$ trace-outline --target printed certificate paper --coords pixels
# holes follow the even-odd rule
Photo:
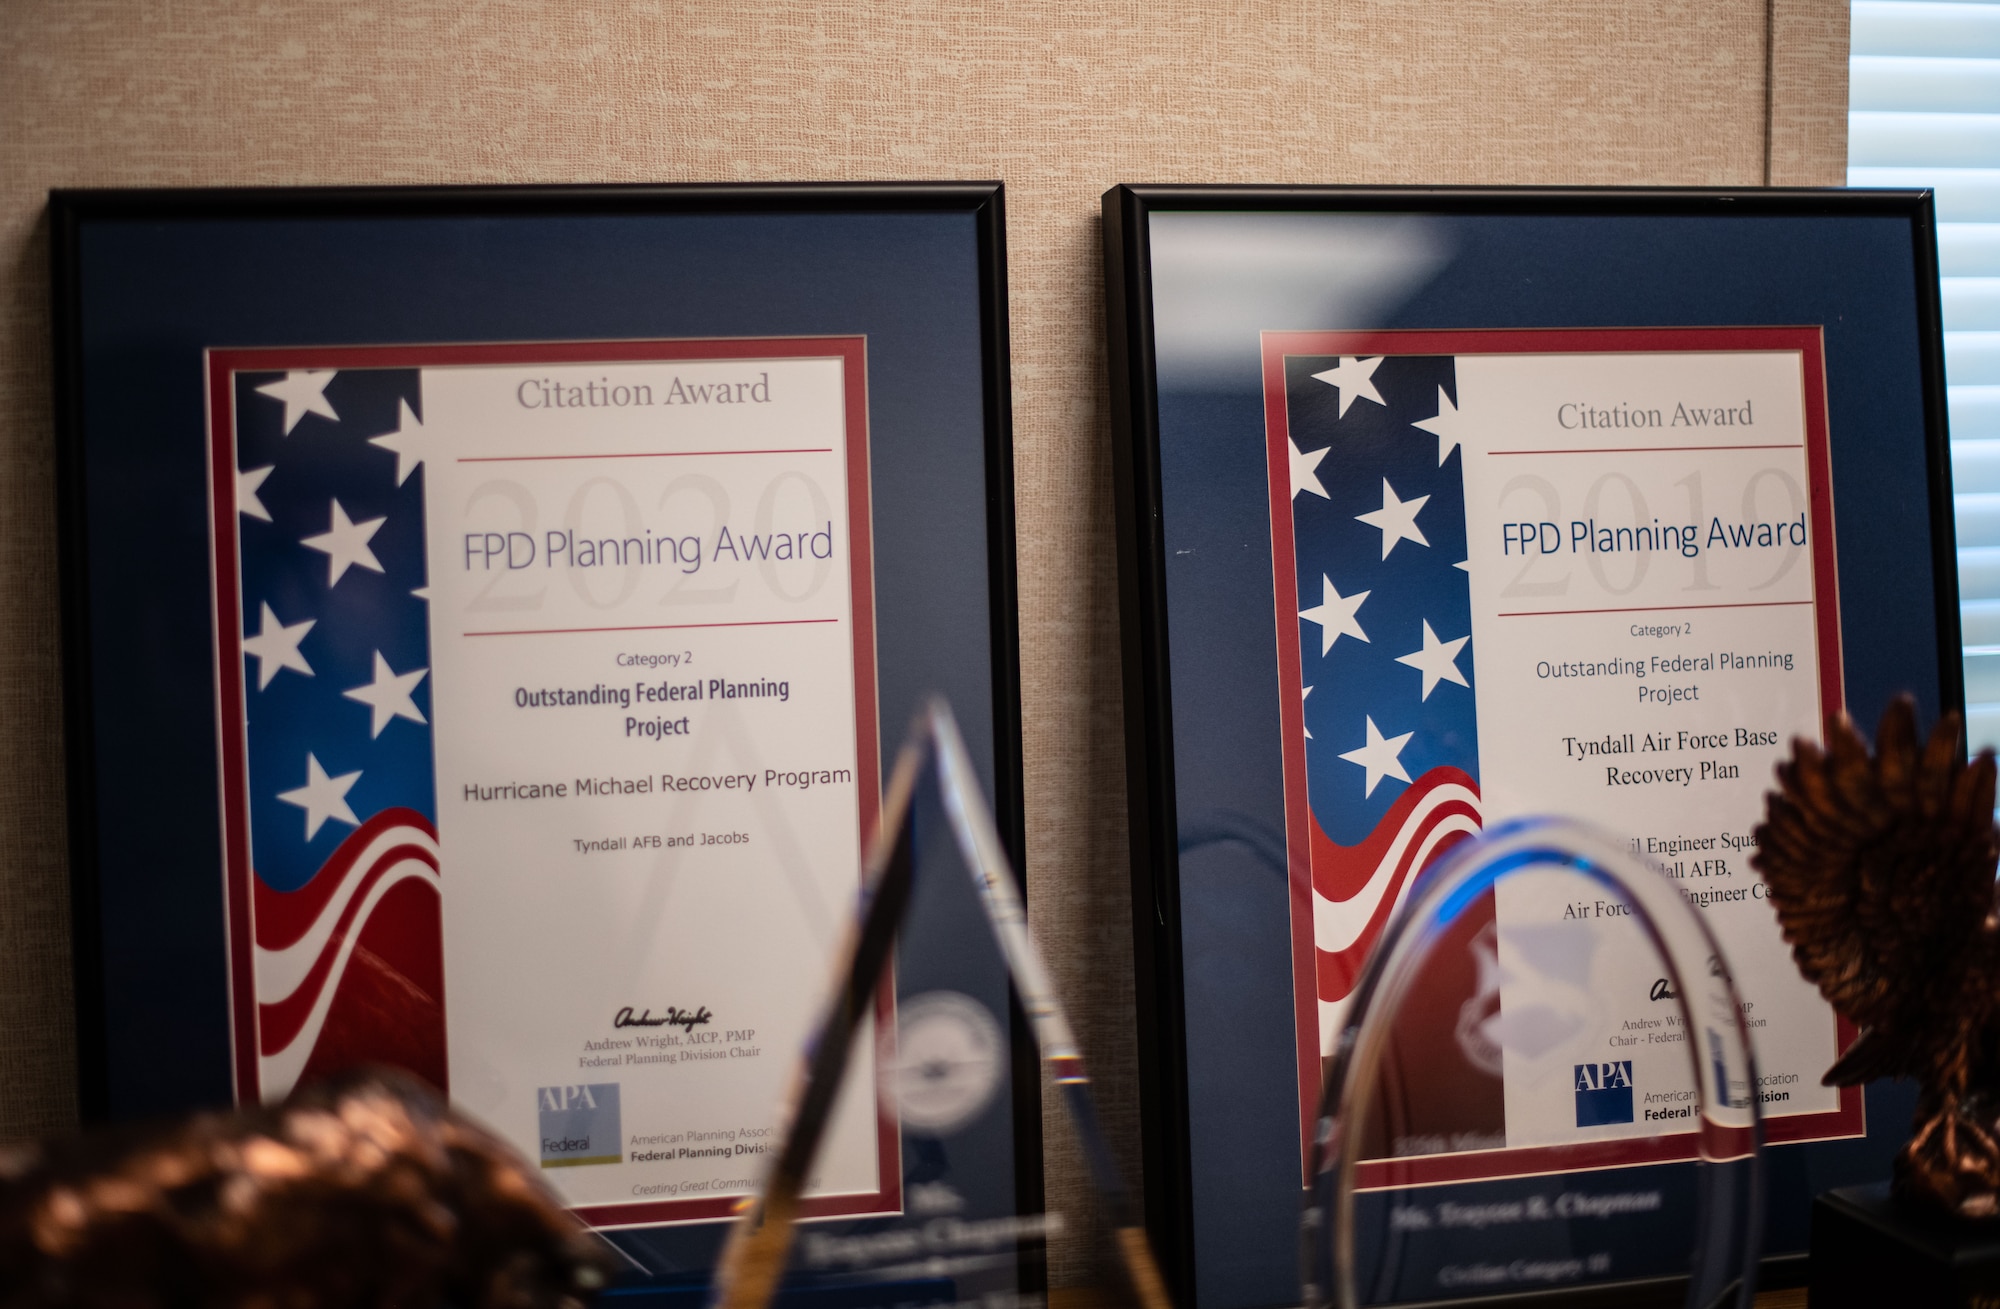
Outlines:
[[[1795,736],[1815,737],[1842,703],[1822,353],[1817,329],[1266,333],[1263,345],[1303,1141],[1325,1057],[1366,954],[1426,862],[1485,826],[1529,813],[1579,816],[1619,838],[1678,883],[1705,914],[1732,965],[1755,1046],[1767,1140],[1802,1141],[1862,1133],[1860,1093],[1821,1087],[1819,1077],[1852,1035],[1797,972],[1749,858],[1773,767]],[[1379,1139],[1364,1185],[1420,1184],[1693,1157],[1694,1083],[1679,1014],[1656,954],[1610,899],[1511,882],[1445,946],[1461,963],[1437,974],[1429,1037],[1404,1043],[1403,1093],[1426,1129]]]
[[[760,1179],[781,1094],[829,977],[831,944],[852,903],[878,790],[864,345],[860,338],[216,351],[209,356],[223,794],[237,1088],[243,1100],[278,1098],[301,1079],[363,1059],[415,1069],[518,1146],[587,1220],[604,1225],[723,1217]],[[865,1061],[854,1068],[814,1179],[812,1213],[854,1215],[898,1208],[897,1138]]]

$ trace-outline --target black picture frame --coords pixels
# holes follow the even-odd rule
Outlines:
[[[1102,196],[1102,216],[1121,611],[1133,931],[1138,1002],[1142,1148],[1148,1223],[1180,1303],[1214,1309],[1285,1303],[1283,1285],[1295,1273],[1296,1244],[1273,1240],[1256,1261],[1255,1287],[1221,1293],[1201,1261],[1223,1241],[1198,1209],[1234,1206],[1268,1228],[1291,1200],[1275,1164],[1256,1180],[1207,1172],[1199,1199],[1191,1139],[1202,1096],[1216,1096],[1218,1054],[1189,1028],[1191,909],[1181,878],[1181,856],[1205,801],[1186,792],[1189,763],[1216,748],[1216,719],[1231,713],[1274,724],[1251,733],[1264,753],[1276,753],[1276,713],[1263,682],[1189,723],[1176,721],[1174,636],[1214,621],[1198,610],[1173,612],[1173,560],[1195,542],[1170,537],[1203,510],[1163,460],[1151,221],[1161,214],[1418,216],[1483,227],[1454,272],[1470,287],[1405,306],[1329,311],[1328,319],[1257,322],[1270,331],[1666,327],[1821,323],[1799,291],[1807,274],[1835,280],[1839,263],[1807,268],[1825,249],[1797,249],[1780,258],[1754,234],[1759,223],[1806,240],[1868,228],[1900,257],[1849,298],[1856,314],[1882,303],[1891,309],[1907,403],[1897,430],[1896,524],[1864,527],[1855,507],[1867,479],[1838,473],[1866,437],[1833,405],[1835,487],[1841,494],[1847,705],[1857,721],[1871,725],[1892,693],[1914,690],[1925,718],[1965,706],[1934,215],[1931,192],[1782,189],[1552,188],[1118,185]],[[1819,1189],[1882,1176],[1908,1128],[1910,1090],[1886,1082],[1867,1088],[1867,1138],[1773,1148],[1764,1278],[1767,1286],[1804,1284],[1807,1209]],[[1891,569],[1850,576],[1846,551],[1865,530],[1868,546],[1886,545],[1903,573],[1913,622],[1869,626],[1852,618],[1855,594],[1894,584]],[[1688,239],[1640,259],[1632,246],[1590,248],[1619,223],[1664,221]],[[1206,439],[1242,442],[1261,465],[1263,428],[1239,403],[1225,419],[1219,406],[1206,419]],[[1250,585],[1259,566],[1269,587],[1270,534],[1259,537],[1244,523],[1225,543],[1246,553],[1235,584]],[[1721,313],[1681,283],[1738,275],[1735,309]],[[1564,1303],[1627,1303],[1644,1288],[1632,1282],[1556,1293]],[[1573,273],[1578,301],[1565,317],[1562,290]],[[1211,659],[1198,669],[1212,687],[1218,664]],[[1232,374],[1233,395],[1256,385]],[[1247,1051],[1231,1044],[1226,1055],[1241,1064]],[[1672,1278],[1648,1284],[1670,1296]],[[1261,1111],[1239,1102],[1237,1120]],[[1249,1139],[1232,1135],[1219,1152]]]
[[[206,616],[186,610],[200,578],[189,499],[205,428],[199,377],[205,348],[857,333],[888,343],[870,357],[876,528],[906,546],[942,516],[963,526],[921,566],[877,581],[881,739],[892,742],[922,696],[953,692],[1014,867],[1025,858],[1003,186],[997,182],[56,190],[49,197],[68,810],[79,1099],[86,1124],[212,1107],[228,1098],[214,1066],[217,988],[209,944],[176,931],[211,908],[171,913],[178,899],[218,883],[216,826],[133,794],[137,776],[174,774],[182,801],[213,785],[215,683]],[[1042,1191],[1039,1068],[1019,1013],[1013,1018],[1010,1162],[1016,1210],[1039,1211]],[[136,472],[130,438],[107,427],[111,391],[135,374],[163,386]],[[956,646],[915,622],[940,569],[973,604]],[[895,239],[914,231],[943,253],[934,264],[899,280]],[[106,665],[112,651],[145,653],[123,693]],[[134,826],[152,826],[153,866],[135,865]],[[897,473],[920,439],[951,454]],[[159,514],[128,516],[144,492],[165,502]],[[950,394],[915,385],[925,369],[945,378]],[[211,671],[205,684],[190,677],[197,644]],[[201,1009],[192,1027],[173,1015]],[[699,248],[680,241],[699,225]]]

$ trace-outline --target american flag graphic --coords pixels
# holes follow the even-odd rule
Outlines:
[[[212,396],[228,407],[214,421],[218,620],[225,763],[224,814],[232,866],[231,935],[236,957],[236,1014],[239,1097],[274,1099],[302,1080],[360,1062],[398,1065],[447,1087],[440,879],[430,701],[423,470],[416,455],[423,409],[417,369],[255,368],[254,352],[239,352],[230,366],[211,357]]]
[[[1457,439],[1453,358],[1290,355],[1283,359],[1285,446],[1272,445],[1274,491],[1289,490],[1290,554],[1294,569],[1296,620],[1303,729],[1318,1022],[1323,1038],[1352,990],[1365,956],[1427,862],[1481,827],[1462,460]]]
[[[1366,958],[1428,864],[1482,827],[1463,469],[1453,357],[1324,354],[1275,333],[1266,337],[1266,407],[1281,694],[1292,698],[1285,717],[1287,844],[1293,873],[1294,969],[1303,1163],[1320,1082]],[[1362,1124],[1364,1157],[1375,1159],[1504,1145],[1505,1111],[1499,1062],[1480,1034],[1498,1010],[1494,901],[1486,896],[1462,913],[1436,938],[1392,1029],[1377,1099],[1392,1110]]]

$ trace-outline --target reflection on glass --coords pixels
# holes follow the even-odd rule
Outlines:
[[[1424,878],[1369,959],[1326,1068],[1303,1231],[1304,1303],[1343,1306],[1550,1290],[1593,1282],[1684,1277],[1688,1306],[1750,1305],[1759,1253],[1761,1123],[1747,1022],[1724,958],[1700,912],[1671,881],[1591,830],[1563,820],[1519,820],[1458,848]],[[1641,959],[1656,978],[1638,1011],[1621,984]]]

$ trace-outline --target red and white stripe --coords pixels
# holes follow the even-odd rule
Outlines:
[[[379,812],[353,831],[307,884],[291,892],[275,892],[259,879],[255,883],[254,964],[258,1005],[259,1085],[266,1100],[281,1099],[296,1083],[316,1045],[358,939],[382,897],[403,881],[420,878],[440,892],[438,839],[430,822],[414,810],[395,808]]]
[[[1441,767],[1428,770],[1400,796],[1366,839],[1354,846],[1340,846],[1324,835],[1316,820],[1312,828],[1313,922],[1321,1052],[1329,1054],[1365,958],[1429,862],[1482,828],[1483,817],[1477,781],[1456,768]]]

